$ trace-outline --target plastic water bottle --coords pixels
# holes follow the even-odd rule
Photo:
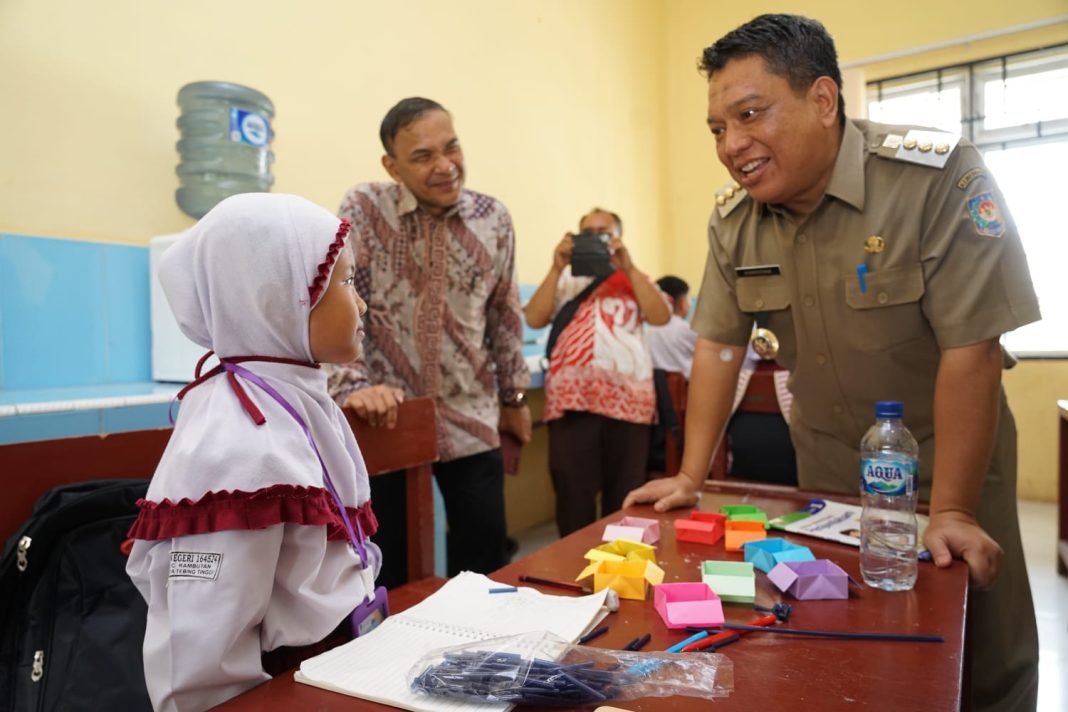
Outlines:
[[[223,198],[239,193],[269,191],[274,181],[271,171],[273,155],[269,147],[273,136],[270,122],[274,114],[273,103],[263,94],[251,88],[227,82],[203,81],[184,85],[177,94],[181,114],[176,122],[182,136],[176,145],[181,158],[176,170],[181,182],[176,192],[176,201],[184,213],[199,219]]]
[[[863,579],[869,586],[890,591],[905,591],[913,588],[917,574],[917,527],[916,512],[918,479],[918,444],[902,421],[903,407],[900,401],[880,401],[875,404],[876,422],[863,437],[860,448],[860,472],[862,505],[860,559]]]

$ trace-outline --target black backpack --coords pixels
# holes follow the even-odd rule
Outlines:
[[[82,482],[54,488],[37,500],[31,517],[6,544],[0,562],[0,712],[107,710],[130,712],[151,709],[144,679],[142,649],[148,608],[125,572],[126,556],[119,550],[137,514],[136,501],[146,494],[148,480],[118,479]]]

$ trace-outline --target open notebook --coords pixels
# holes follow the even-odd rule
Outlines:
[[[403,612],[389,617],[371,633],[303,662],[294,679],[300,682],[417,712],[496,712],[508,709],[509,705],[476,704],[413,693],[408,687],[407,674],[420,657],[435,649],[533,631],[548,630],[567,641],[575,641],[586,630],[604,618],[606,590],[587,596],[575,597],[548,595],[523,586],[517,592],[490,594],[489,589],[503,585],[479,574],[464,571],[422,602]]]

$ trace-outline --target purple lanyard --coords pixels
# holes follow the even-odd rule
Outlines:
[[[356,520],[356,529],[359,533],[358,537],[347,512],[346,508],[337,491],[330,477],[328,470],[309,429],[299,414],[285,398],[256,374],[236,364],[223,361],[221,365],[225,371],[234,373],[257,386],[269,395],[290,414],[302,429],[321,466],[325,485],[332,497],[343,519],[349,540],[356,550],[360,558],[363,569],[368,570],[369,564],[366,549],[363,543],[364,537],[358,516]]]

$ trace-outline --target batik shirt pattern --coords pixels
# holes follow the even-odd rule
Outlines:
[[[408,396],[428,395],[435,397],[439,456],[442,462],[498,448],[499,392],[526,388],[530,375],[522,355],[522,321],[515,270],[513,225],[507,209],[494,198],[465,189],[458,204],[441,218],[435,218],[420,207],[411,192],[397,184],[369,183],[356,186],[345,195],[338,215],[352,221],[356,289],[369,306],[364,321],[366,333],[364,358],[331,370],[330,391],[340,404],[353,390],[379,384],[400,388]]]

